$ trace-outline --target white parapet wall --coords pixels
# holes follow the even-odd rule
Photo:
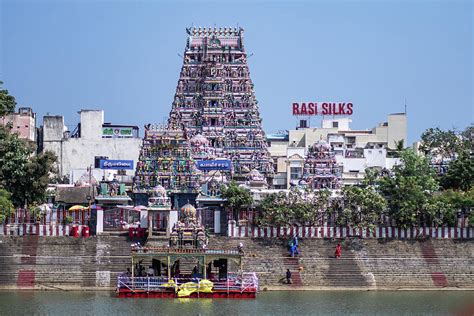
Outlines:
[[[290,238],[296,236],[300,238],[349,238],[388,239],[419,239],[423,238],[446,239],[474,239],[474,227],[413,227],[409,228],[391,227],[377,227],[373,229],[366,228],[338,227],[325,226],[321,227],[307,226],[287,226],[283,227],[275,226],[259,227],[253,226],[237,226],[234,221],[229,221],[228,236],[238,238]]]

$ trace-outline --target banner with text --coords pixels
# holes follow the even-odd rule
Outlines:
[[[133,170],[134,168],[134,164],[133,160],[100,160],[100,168],[103,169],[123,170],[127,169],[128,170]]]
[[[218,170],[224,170],[226,171],[231,170],[232,165],[230,160],[204,160],[202,161],[197,161],[196,164],[198,169],[203,171]]]

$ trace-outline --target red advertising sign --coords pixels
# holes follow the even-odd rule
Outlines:
[[[326,115],[353,115],[353,104],[350,102],[293,102],[292,109],[293,115],[298,116]]]

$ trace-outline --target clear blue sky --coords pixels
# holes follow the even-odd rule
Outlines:
[[[354,102],[353,128],[364,129],[373,127],[390,113],[403,111],[406,98],[408,105],[409,143],[414,142],[427,127],[464,128],[474,121],[473,84],[473,5],[471,1],[432,2],[428,1],[298,2],[261,2],[241,1],[237,2],[155,1],[18,1],[1,0],[0,77],[21,106],[31,106],[38,114],[38,125],[46,113],[64,115],[68,125],[74,125],[80,120],[76,112],[82,108],[104,108],[107,122],[140,125],[162,121],[168,115],[179,75],[186,38],[185,26],[244,26],[246,51],[254,54],[249,59],[249,66],[266,132],[295,128],[296,120],[291,115],[291,101],[350,101]]]

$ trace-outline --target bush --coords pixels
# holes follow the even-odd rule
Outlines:
[[[68,215],[63,219],[63,224],[66,225],[70,224],[74,221],[73,220],[72,216]]]

